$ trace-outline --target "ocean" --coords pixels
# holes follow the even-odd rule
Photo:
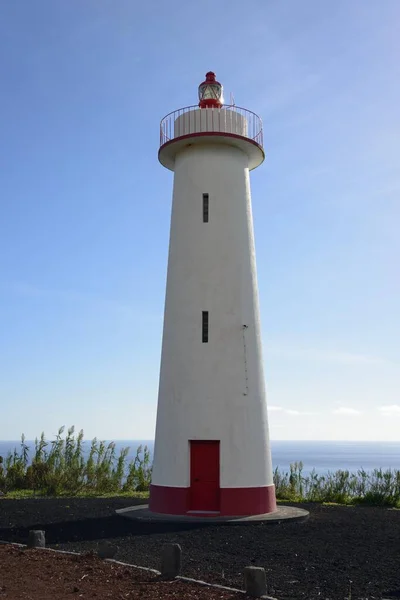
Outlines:
[[[304,475],[309,474],[314,468],[319,475],[341,469],[354,472],[362,468],[367,471],[377,468],[388,469],[400,469],[400,442],[370,442],[348,441],[271,441],[273,469],[277,467],[283,471],[288,471],[291,463],[302,461]],[[153,452],[154,440],[117,440],[116,445],[117,455],[122,447],[130,447],[128,458],[134,458],[139,445],[147,445],[151,453]],[[4,457],[15,448],[20,449],[20,441],[0,441],[0,456]],[[28,440],[27,444],[32,451],[34,447],[34,442]],[[90,448],[90,442],[85,442],[86,449]]]

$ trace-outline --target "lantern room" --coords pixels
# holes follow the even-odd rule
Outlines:
[[[223,88],[222,84],[216,81],[216,77],[214,73],[210,71],[206,75],[206,80],[200,84],[198,89],[199,99],[199,107],[202,108],[213,108],[211,107],[220,108],[223,104]]]

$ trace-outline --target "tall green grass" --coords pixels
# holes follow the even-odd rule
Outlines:
[[[48,441],[43,433],[36,439],[33,455],[26,443],[25,436],[21,437],[20,450],[16,449],[4,459],[0,458],[0,490],[7,493],[26,495],[30,493],[49,496],[68,495],[111,495],[148,492],[151,481],[152,468],[149,449],[141,446],[137,449],[135,458],[128,462],[129,447],[122,448],[117,456],[114,442],[107,443],[93,438],[88,452],[83,452],[84,434],[82,430],[76,434],[73,426],[66,430],[62,426],[52,441]],[[347,504],[365,504],[396,507],[400,508],[400,470],[386,470],[376,469],[370,472],[361,469],[354,473],[345,470],[319,475],[314,471],[305,477],[301,461],[290,465],[290,469],[287,473],[276,468],[274,475],[277,499],[295,502],[321,502]]]
[[[83,445],[84,434],[82,430],[76,435],[74,427],[70,427],[63,436],[65,429],[61,426],[54,440],[47,441],[43,432],[36,440],[32,460],[29,461],[30,448],[26,444],[25,435],[21,436],[20,451],[16,449],[5,458],[0,460],[0,490],[7,492],[21,490],[32,490],[42,495],[54,496],[61,495],[126,493],[147,491],[150,485],[151,475],[150,453],[147,446],[137,448],[135,458],[128,463],[127,458],[130,448],[122,448],[117,457],[114,442],[107,443],[93,438],[88,454],[84,452]]]
[[[377,506],[388,506],[400,508],[400,470],[390,469],[386,470],[376,469],[369,471],[362,469],[352,473],[347,470],[340,470],[322,475],[318,475],[314,469],[307,477],[303,475],[303,462],[297,462],[290,465],[289,472],[284,473],[277,468],[274,473],[274,479],[277,499],[296,502],[320,502],[346,504],[367,504]]]

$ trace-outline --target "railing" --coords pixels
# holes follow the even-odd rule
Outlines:
[[[210,132],[215,133],[219,132],[246,138],[255,142],[262,147],[263,145],[263,137],[262,120],[258,115],[246,109],[231,105],[215,108],[199,109],[198,105],[194,105],[176,110],[170,113],[163,118],[160,125],[160,146],[185,135],[204,133]]]

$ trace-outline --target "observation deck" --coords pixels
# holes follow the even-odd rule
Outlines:
[[[174,170],[175,158],[178,153],[186,147],[203,144],[223,144],[237,147],[247,155],[249,160],[248,164],[249,170],[256,168],[264,161],[265,155],[263,147],[263,132],[261,118],[256,114],[246,109],[231,105],[216,106],[201,108],[194,105],[187,107],[181,108],[170,113],[163,118],[160,125],[160,145],[158,157],[162,165],[170,170]]]

